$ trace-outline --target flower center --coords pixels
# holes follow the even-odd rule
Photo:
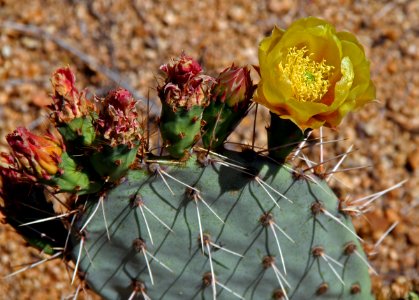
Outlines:
[[[330,85],[329,78],[334,67],[326,64],[324,59],[321,63],[314,61],[311,57],[313,53],[307,55],[307,51],[306,47],[299,49],[295,47],[289,49],[284,64],[282,62],[278,65],[281,75],[290,80],[294,97],[299,101],[308,102],[319,102],[327,91]]]

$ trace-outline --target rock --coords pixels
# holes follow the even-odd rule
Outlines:
[[[416,246],[419,246],[419,227],[413,227],[415,228],[410,228],[408,232],[407,231],[407,236],[410,243]]]
[[[418,170],[419,166],[419,153],[418,149],[415,149],[409,154],[407,160],[408,168],[414,171]]]
[[[10,57],[12,54],[12,48],[8,45],[4,45],[1,49],[1,54],[5,59]]]

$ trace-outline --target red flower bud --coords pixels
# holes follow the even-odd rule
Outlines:
[[[29,179],[24,176],[17,163],[17,162],[13,156],[7,153],[1,152],[0,155],[0,174],[2,178],[4,184],[4,180],[7,180],[9,182],[20,182]]]
[[[202,69],[198,62],[192,58],[183,54],[182,54],[180,58],[168,64],[162,65],[159,69],[166,73],[167,77],[166,82],[170,82],[177,85],[181,86],[188,83],[191,79],[201,73]]]
[[[250,71],[245,67],[237,67],[233,64],[231,67],[227,68],[218,75],[217,82],[212,89],[212,100],[214,101],[218,100],[222,102],[225,102],[228,106],[233,107],[240,105],[247,106],[251,99],[255,88],[252,82],[250,75]]]
[[[136,100],[134,100],[132,94],[127,90],[121,88],[114,90],[113,90],[109,92],[106,98],[105,102],[105,106],[111,105],[112,106],[116,109],[117,109],[123,112],[127,115],[134,112],[135,110]]]
[[[50,109],[53,111],[53,115],[56,121],[60,123],[68,123],[72,120],[90,114],[96,110],[94,103],[86,99],[85,92],[79,92],[75,86],[75,75],[69,67],[61,68],[55,71],[51,77],[51,81],[54,92],[52,98],[54,103],[50,105]]]
[[[173,107],[183,107],[187,109],[194,105],[205,107],[208,103],[208,97],[210,85],[214,82],[213,78],[209,76],[201,74],[202,69],[198,62],[197,62],[190,57],[182,54],[181,57],[171,63],[161,66],[159,69],[166,73],[165,84],[158,87],[159,96],[161,100],[167,103]]]
[[[70,70],[71,69],[67,67],[65,68],[61,68],[55,71],[51,78],[51,82],[54,90],[56,94],[61,96],[64,97],[73,97],[78,95],[78,91],[75,86],[75,74]]]
[[[61,161],[61,155],[63,151],[63,147],[61,141],[57,139],[48,133],[43,136],[38,136],[32,133],[25,128],[19,126],[13,133],[9,134],[6,138],[13,151],[14,155],[21,165],[26,175],[34,179],[39,178],[50,179],[51,175],[55,175],[59,170],[59,164]]]
[[[138,114],[136,108],[137,101],[135,100],[129,91],[119,88],[108,93],[107,97],[105,98],[103,111],[100,113],[98,122],[103,130],[103,136],[110,141],[112,146],[123,144],[127,144],[132,146],[132,142],[140,140],[141,136],[141,127],[138,118]]]

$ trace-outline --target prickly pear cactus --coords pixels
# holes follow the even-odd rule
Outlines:
[[[274,164],[250,151],[245,153],[226,152],[221,155],[207,155],[203,152],[194,155],[186,162],[176,166],[170,166],[170,162],[148,163],[143,169],[130,172],[119,186],[106,192],[102,203],[92,201],[75,226],[78,231],[83,227],[84,236],[73,235],[74,248],[72,254],[89,285],[107,299],[127,299],[133,293],[139,296],[143,293],[152,299],[235,299],[309,299],[316,297],[320,299],[370,299],[370,280],[362,249],[349,219],[338,210],[338,199],[320,178],[299,176],[290,166]],[[99,205],[104,205],[104,214],[96,212]]]
[[[297,21],[285,32],[275,27],[271,36],[262,41],[259,48],[259,83],[254,85],[247,67],[230,66],[214,78],[204,74],[200,65],[186,54],[161,67],[163,78],[157,89],[162,106],[162,113],[158,122],[163,146],[151,147],[149,132],[135,100],[128,91],[117,88],[104,97],[89,98],[75,87],[75,74],[68,68],[59,69],[52,75],[53,103],[50,107],[53,132],[39,136],[21,127],[6,137],[13,152],[0,154],[1,195],[4,204],[1,208],[7,222],[16,228],[32,246],[54,258],[63,258],[73,267],[72,282],[79,281],[75,296],[83,285],[107,299],[372,299],[368,264],[362,241],[352,226],[351,217],[365,209],[365,205],[341,201],[328,186],[322,161],[303,170],[286,163],[290,153],[297,156],[311,131],[322,126],[335,127],[348,112],[361,106],[374,98],[375,90],[369,78],[368,63],[356,38],[347,33],[336,33],[332,25],[320,19],[308,18]],[[224,149],[224,142],[251,108],[252,100],[271,109],[271,120],[267,136],[269,148],[256,152],[253,146],[234,151]],[[325,48],[332,49],[335,42],[338,51],[319,51]],[[303,32],[310,42],[299,40]]]

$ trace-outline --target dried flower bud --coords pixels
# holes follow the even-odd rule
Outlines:
[[[63,152],[63,147],[61,141],[57,139],[48,133],[43,136],[38,136],[32,133],[25,128],[20,127],[6,137],[7,141],[11,147],[15,156],[21,165],[26,175],[35,180],[38,178],[49,179],[59,171],[59,164],[61,161],[61,155]]]
[[[61,123],[68,123],[72,120],[90,114],[96,110],[94,103],[87,99],[84,91],[80,93],[75,86],[75,75],[69,67],[61,68],[55,71],[51,77],[51,81],[54,92],[52,98],[54,103],[50,105],[50,108],[53,112],[53,116],[56,122]]]
[[[192,58],[183,54],[182,54],[180,58],[176,60],[171,63],[160,66],[160,70],[167,74],[167,78],[166,82],[171,82],[177,85],[182,86],[190,81],[194,77],[201,73],[202,69],[198,62]]]
[[[197,62],[190,57],[182,54],[180,58],[168,64],[161,66],[160,69],[166,74],[165,83],[164,85],[158,87],[159,96],[162,101],[174,107],[183,107],[188,109],[192,106],[196,105],[204,107],[208,104],[208,97],[210,86],[214,81],[213,77],[201,74],[202,69],[198,62]]]
[[[67,67],[65,68],[61,68],[55,71],[53,74],[51,78],[51,82],[54,90],[56,94],[62,97],[73,97],[78,95],[78,91],[75,87],[75,74],[70,70],[71,69]]]
[[[0,156],[0,175],[4,184],[4,180],[6,180],[10,182],[18,182],[23,181],[28,178],[26,178],[20,169],[18,164],[15,158],[11,155],[7,153],[1,151]]]
[[[136,108],[137,101],[134,99],[130,92],[122,88],[111,91],[104,100],[104,107],[102,112],[100,113],[98,123],[103,130],[103,134],[104,138],[110,140],[111,146],[126,144],[132,147],[132,142],[141,140],[141,127],[138,118],[138,114]]]
[[[233,107],[238,105],[247,107],[253,95],[255,88],[252,82],[250,75],[250,71],[245,67],[237,67],[233,64],[231,67],[227,68],[218,75],[217,82],[212,89],[212,101],[218,101],[225,102],[228,106]]]

